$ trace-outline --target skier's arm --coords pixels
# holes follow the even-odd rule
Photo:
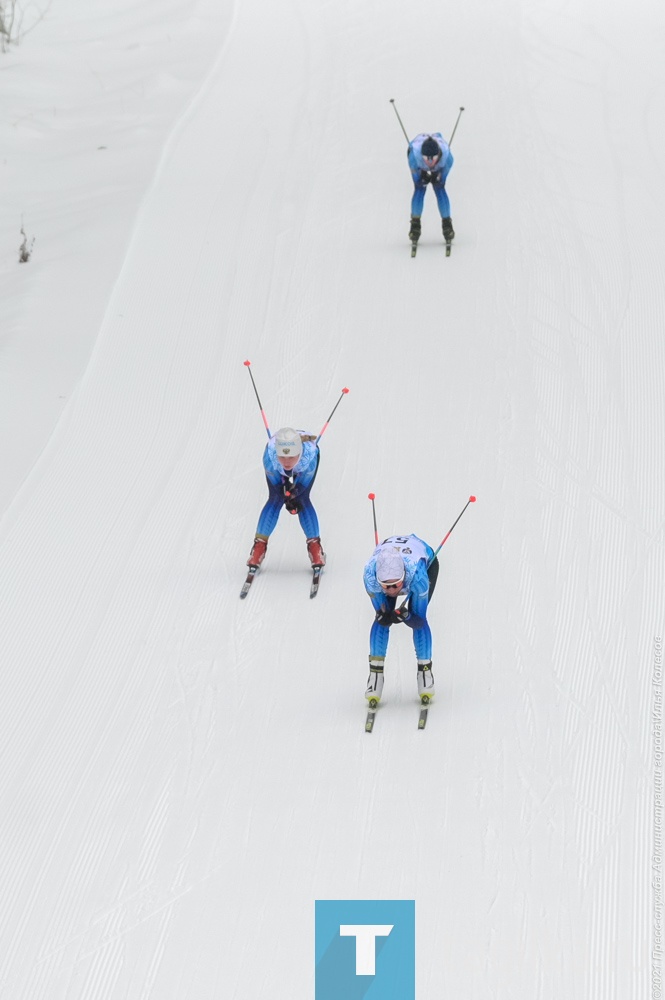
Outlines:
[[[377,593],[367,590],[368,595],[376,612],[387,610],[387,606],[385,596],[382,592]]]
[[[301,493],[308,489],[312,486],[317,473],[320,459],[320,453],[318,447],[313,447],[311,452],[307,457],[307,462],[301,470],[295,472],[293,476],[294,484],[298,485],[298,493]]]
[[[445,161],[441,163],[438,167],[442,174],[442,183],[445,184],[446,179],[450,170],[452,167],[454,162],[452,153],[449,150]]]
[[[268,454],[267,446],[263,458],[263,463],[269,494],[269,502],[278,502],[281,504],[284,500],[284,495],[283,486],[285,479],[280,470],[276,470],[271,464]]]
[[[424,188],[429,181],[430,176],[428,172],[423,170],[419,164],[412,146],[410,145],[407,152],[408,164],[415,187]]]
[[[280,491],[284,482],[285,478],[281,473],[269,468],[265,468],[265,473],[268,486],[270,492],[276,491]]]
[[[411,170],[411,174],[413,182],[416,188],[420,188],[424,189],[430,181],[431,178],[428,172],[417,167]]]
[[[429,595],[429,582],[425,561],[421,560],[414,575],[409,594],[408,615],[402,620],[412,629],[419,630],[427,625],[426,617]]]
[[[387,629],[402,620],[396,615],[395,608],[395,598],[389,598],[382,592],[373,592],[366,588],[366,590],[372,602],[373,607],[376,612],[375,625]]]

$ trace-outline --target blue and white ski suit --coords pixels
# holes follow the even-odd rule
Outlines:
[[[407,536],[391,536],[376,548],[364,571],[364,584],[375,611],[394,610],[398,598],[408,597],[408,618],[404,621],[413,631],[413,641],[418,660],[431,660],[432,640],[430,628],[426,617],[430,594],[431,581],[428,575],[428,565],[434,556],[434,550],[416,535],[412,534]],[[376,558],[382,548],[401,553],[405,567],[405,577],[399,594],[385,594],[376,577]],[[370,658],[385,658],[388,646],[390,628],[374,621],[370,634]]]
[[[441,218],[447,218],[451,216],[450,204],[445,187],[446,178],[453,164],[453,157],[448,146],[441,133],[421,133],[412,140],[408,147],[407,156],[415,188],[411,204],[411,215],[421,217],[423,209],[425,192],[427,184],[423,181],[423,175],[431,175],[431,184],[436,196]],[[442,155],[433,171],[426,166],[422,156],[421,148],[423,143],[430,136],[436,140],[442,151]]]
[[[298,462],[290,472],[285,471],[277,458],[274,434],[270,439],[264,451],[263,462],[269,493],[269,497],[260,514],[256,533],[268,537],[276,526],[282,507],[286,506],[290,512],[298,514],[300,524],[307,538],[316,538],[320,535],[318,518],[310,499],[310,491],[315,479],[318,468],[320,453],[315,441],[317,435],[309,435],[300,430],[303,441],[302,451]]]

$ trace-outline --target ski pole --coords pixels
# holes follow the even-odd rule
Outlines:
[[[372,504],[372,508],[374,528],[375,540],[375,544],[378,548],[379,542],[378,530],[376,518],[375,505],[375,493],[369,493],[368,496]],[[408,601],[408,596],[406,597],[399,610],[401,611],[404,608]],[[384,603],[383,608],[385,609],[386,605]]]
[[[390,99],[390,102],[392,105],[401,127],[408,144],[410,144],[410,140],[407,134],[403,124],[400,116],[397,110],[394,99]]]
[[[448,146],[450,147],[458,125],[461,117],[462,112],[465,110],[464,107],[460,107],[456,122],[454,127],[450,138],[448,142]]]
[[[429,569],[441,548],[443,546],[470,503],[476,502],[476,496],[470,496],[469,499],[453,524],[434,553],[432,557],[428,562],[427,567]],[[401,611],[406,607],[409,599],[407,596],[398,610]]]
[[[375,540],[375,545],[378,546],[379,544],[378,532],[376,516],[375,505],[375,493],[369,493],[367,497],[371,500],[373,517]]]
[[[349,390],[347,387],[343,388],[340,396],[336,404],[325,423],[316,440],[315,444],[317,445],[327,428],[333,415],[340,403],[345,394],[348,394]]]
[[[476,502],[476,497],[471,495],[464,507],[447,533],[434,553],[428,564],[429,567],[437,556],[440,550],[445,543],[471,502]]]
[[[269,440],[271,435],[264,409],[263,409],[251,370],[251,362],[247,360],[243,362],[247,369],[250,376],[261,414],[267,433]]]

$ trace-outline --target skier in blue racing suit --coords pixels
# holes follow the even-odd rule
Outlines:
[[[412,243],[416,243],[421,235],[421,217],[423,209],[426,186],[431,184],[436,196],[439,210],[442,220],[442,230],[446,242],[452,241],[455,235],[452,223],[449,200],[445,186],[446,179],[453,164],[453,156],[441,133],[436,132],[431,134],[421,133],[412,140],[407,149],[408,162],[414,184],[414,191],[411,204],[411,222],[409,236]]]
[[[247,562],[247,566],[260,566],[265,556],[269,537],[276,526],[282,507],[297,515],[307,540],[307,548],[312,566],[325,566],[325,558],[320,539],[318,517],[310,499],[310,492],[317,474],[320,454],[315,436],[289,428],[283,428],[270,438],[264,451],[263,462],[268,488],[268,499],[260,514],[253,546]]]
[[[384,684],[383,672],[389,637],[389,629],[393,624],[404,623],[413,630],[413,639],[417,660],[418,694],[425,703],[434,697],[434,683],[432,671],[432,639],[427,617],[427,609],[435,588],[439,567],[438,561],[429,545],[412,533],[407,536],[391,536],[376,548],[364,571],[364,584],[376,613],[370,634],[370,672],[366,692],[367,700],[379,702]],[[405,598],[398,607],[397,602],[400,597]]]

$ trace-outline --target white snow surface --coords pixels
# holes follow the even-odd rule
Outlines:
[[[0,565],[0,996],[9,1000],[280,1000],[313,996],[315,899],[416,899],[418,999],[624,1000],[649,996],[658,899],[653,888],[658,778],[652,729],[661,689],[653,679],[657,640],[665,628],[664,489],[665,8],[653,0],[472,0],[454,7],[417,0],[168,1],[53,0],[42,20],[0,59],[1,480]],[[392,630],[383,704],[371,737],[363,732],[370,608],[361,571],[374,546],[368,491],[376,492],[380,535],[413,531],[436,546],[471,493],[478,496],[445,545],[431,614],[437,695],[425,732],[418,732],[414,654],[408,630]],[[265,487],[260,458],[266,435],[243,360],[250,359],[271,428],[292,423],[318,432],[344,386],[350,388],[324,436],[314,497],[328,559],[319,595],[310,603],[304,539],[296,520],[284,512],[247,602],[237,598]],[[407,237],[411,185],[393,97],[410,133],[450,129],[464,104],[448,185],[457,237],[446,261],[432,191],[427,194],[419,256],[410,260]],[[34,245],[30,263],[18,265],[21,220]]]

